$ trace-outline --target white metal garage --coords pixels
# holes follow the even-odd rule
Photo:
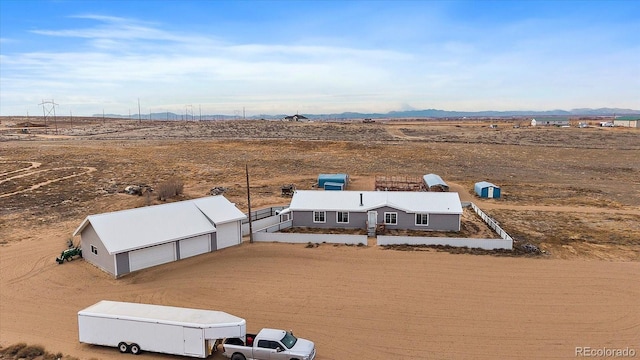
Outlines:
[[[81,236],[81,248],[86,249],[83,253],[84,259],[116,277],[138,270],[194,256],[241,243],[241,221],[247,217],[222,195],[203,198],[94,215],[87,216],[73,234]]]
[[[179,251],[180,259],[182,259],[206,253],[211,251],[211,234],[205,234],[200,236],[182,240],[179,241]]]
[[[130,271],[134,271],[158,265],[174,261],[176,260],[175,243],[171,242],[166,244],[158,245],[129,252],[129,263]]]

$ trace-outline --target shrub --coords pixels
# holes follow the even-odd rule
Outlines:
[[[21,350],[26,347],[27,347],[27,343],[19,343],[8,346],[8,347],[1,350],[0,353],[12,356],[14,356]]]
[[[15,355],[16,358],[23,359],[21,358],[28,359],[32,359],[38,356],[45,354],[44,347],[39,345],[30,345],[23,348],[16,354]]]
[[[157,191],[157,197],[159,201],[164,201],[168,199],[179,195],[183,193],[184,187],[184,183],[180,180],[176,178],[173,178],[159,185]]]

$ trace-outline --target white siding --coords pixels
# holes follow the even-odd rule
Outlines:
[[[174,261],[176,260],[175,247],[175,242],[159,245],[129,252],[130,271],[134,271]]]
[[[234,221],[229,223],[221,224],[216,224],[217,242],[217,249],[220,249],[240,244],[242,239],[240,221]]]
[[[210,246],[211,242],[210,238],[210,234],[205,234],[203,235],[179,241],[180,257],[182,259],[194,256],[205,253],[210,252]]]

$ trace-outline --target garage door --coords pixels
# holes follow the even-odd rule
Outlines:
[[[211,243],[209,234],[205,234],[200,236],[188,239],[181,240],[179,243],[180,249],[180,258],[182,259],[193,256],[209,252]]]
[[[174,243],[168,243],[166,244],[158,245],[143,249],[133,251],[129,253],[130,272],[174,261],[176,260]]]

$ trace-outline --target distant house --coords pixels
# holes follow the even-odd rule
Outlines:
[[[460,231],[460,225],[462,210],[460,199],[457,192],[446,192],[356,191],[326,192],[297,190],[294,194],[289,208],[283,210],[281,214],[291,213],[292,227],[327,228],[374,229],[379,224],[383,224],[388,229],[404,229],[432,231]]]
[[[442,179],[439,175],[433,174],[428,174],[423,176],[423,180],[425,184],[428,191],[449,192],[449,187]]]
[[[282,119],[285,121],[306,121],[310,120],[306,117],[302,115],[298,114],[291,116],[286,116]]]
[[[85,260],[108,273],[118,277],[135,271],[240,244],[242,239],[241,222],[246,216],[222,195],[197,199],[87,216],[73,234],[81,236],[81,246]]]
[[[489,182],[482,181],[476,183],[474,187],[475,192],[479,197],[484,198],[501,198],[501,188]]]
[[[613,126],[620,127],[640,128],[640,116],[623,116],[625,117],[620,117],[616,118],[613,122]]]
[[[545,118],[532,119],[531,124],[531,126],[569,126],[570,122],[568,118],[566,117],[543,117]]]

